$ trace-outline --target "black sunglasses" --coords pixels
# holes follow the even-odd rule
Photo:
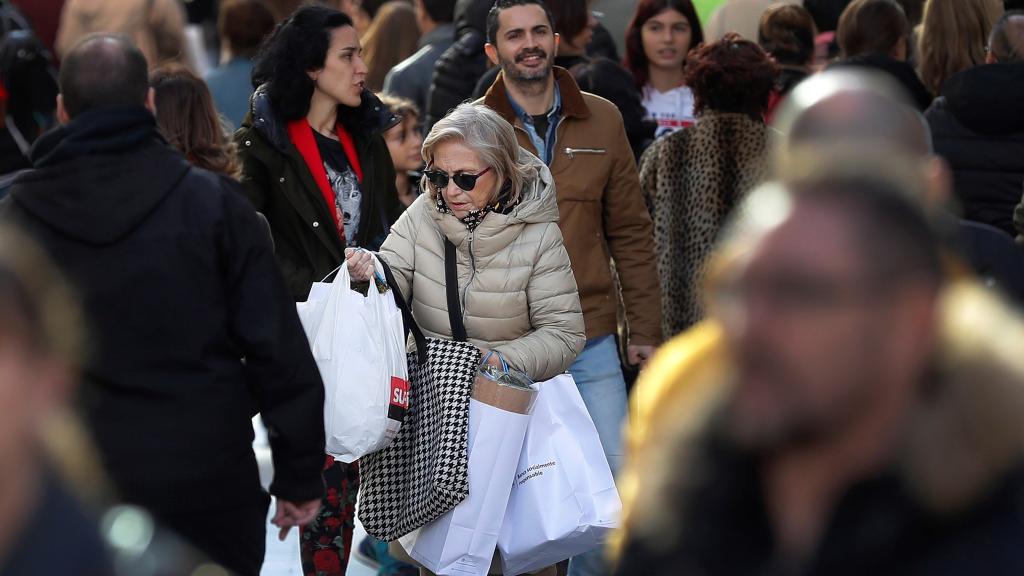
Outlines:
[[[489,167],[476,174],[457,173],[450,176],[444,172],[433,170],[427,170],[422,173],[434,187],[439,189],[443,189],[447,188],[450,178],[462,190],[468,192],[474,189],[478,178],[490,171],[492,167]]]

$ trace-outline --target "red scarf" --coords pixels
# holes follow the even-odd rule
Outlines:
[[[288,122],[287,129],[290,140],[300,153],[318,186],[343,244],[345,244],[344,222],[339,219],[335,202],[335,194],[330,185],[320,152],[314,137],[312,128],[306,118]],[[341,124],[336,123],[336,133],[348,160],[360,183],[362,182],[363,175],[352,136]]]

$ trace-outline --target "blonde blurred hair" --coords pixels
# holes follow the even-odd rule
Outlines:
[[[1001,0],[929,0],[925,7],[923,21],[919,31],[918,50],[919,72],[924,84],[933,95],[940,95],[943,85],[948,78],[965,69],[985,63],[988,38],[993,26],[1004,11]]]

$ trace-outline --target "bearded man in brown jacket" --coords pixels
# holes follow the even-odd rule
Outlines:
[[[548,8],[539,0],[498,0],[488,15],[486,53],[502,71],[481,102],[495,110],[514,126],[519,145],[535,154],[550,167],[555,181],[561,229],[578,286],[586,327],[587,345],[570,370],[597,428],[609,463],[615,472],[622,455],[621,429],[626,417],[626,390],[614,337],[617,327],[617,303],[620,297],[613,283],[612,260],[619,275],[629,335],[628,362],[643,365],[661,340],[660,298],[653,243],[652,225],[642,197],[636,165],[619,111],[609,101],[581,91],[567,71],[553,66],[558,40]],[[570,567],[570,576],[601,573],[600,550],[574,558]]]

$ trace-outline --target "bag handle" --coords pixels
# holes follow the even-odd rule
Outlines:
[[[451,241],[445,238],[445,256],[444,260],[445,270],[445,281],[447,296],[447,306],[451,330],[454,340],[460,342],[466,342],[468,338],[465,326],[462,317],[462,311],[458,293],[457,263],[456,248]]]
[[[428,351],[426,339],[421,329],[415,320],[408,304],[400,290],[389,265],[380,257],[376,255],[375,259],[382,269],[386,280],[387,285],[391,288],[396,304],[402,313],[406,337],[412,332],[417,348],[418,359],[421,364],[427,362]]]
[[[501,363],[502,368],[504,373],[509,374],[509,367],[507,363],[504,358],[498,353],[493,350],[489,350],[485,356],[480,360],[479,365],[482,366],[486,365],[489,359],[492,355],[497,356]]]

